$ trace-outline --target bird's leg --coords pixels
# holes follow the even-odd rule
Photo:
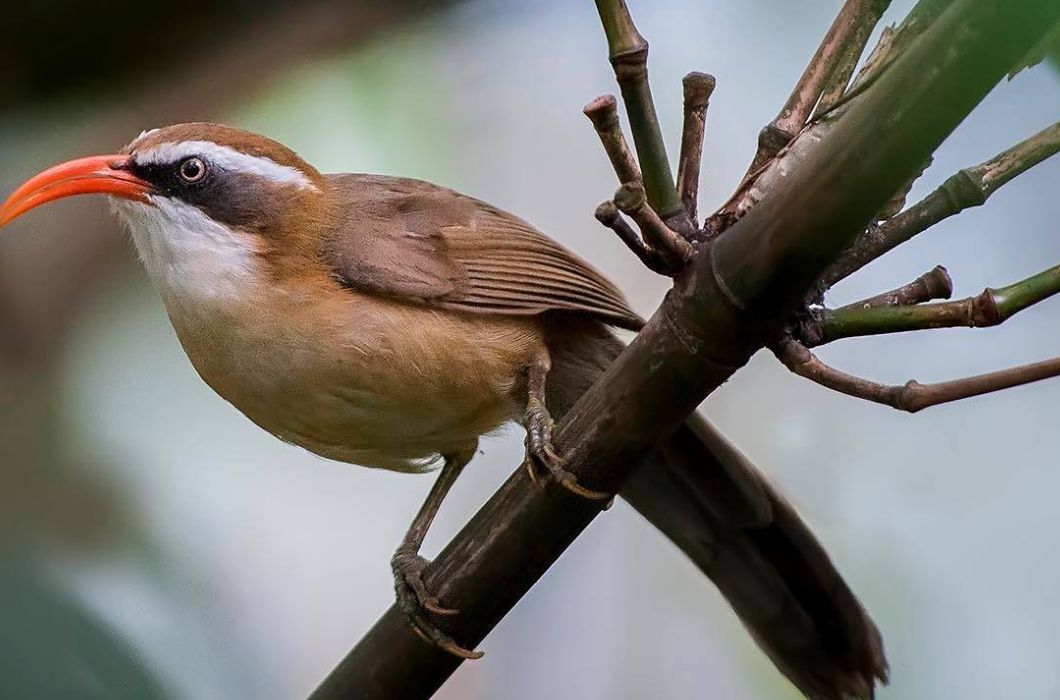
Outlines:
[[[528,472],[532,480],[537,481],[536,466],[543,466],[556,482],[569,491],[588,500],[608,500],[612,498],[611,494],[588,489],[578,484],[576,476],[564,468],[564,459],[555,450],[552,440],[554,427],[554,422],[547,408],[545,386],[547,375],[550,369],[550,360],[546,354],[533,361],[527,368],[527,401],[524,419],[526,434],[525,443],[528,457],[526,461]]]
[[[482,652],[466,649],[438,628],[430,615],[457,615],[457,610],[442,607],[437,598],[427,590],[423,575],[428,561],[419,554],[425,536],[439,509],[442,502],[465,465],[469,462],[475,452],[474,448],[458,454],[444,455],[445,464],[391,561],[398,605],[416,632],[427,641],[456,656],[466,659],[476,659],[482,657]]]

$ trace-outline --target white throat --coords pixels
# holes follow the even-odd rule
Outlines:
[[[128,228],[140,257],[148,273],[167,306],[175,304],[205,311],[216,310],[248,298],[257,276],[255,248],[249,234],[233,230],[209,217],[196,207],[174,198],[152,195],[147,203],[114,198],[111,206]]]

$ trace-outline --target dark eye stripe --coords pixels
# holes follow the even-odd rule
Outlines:
[[[210,173],[210,169],[202,159],[195,159],[187,158],[175,163],[152,163],[142,164],[134,161],[128,168],[134,174],[150,183],[157,191],[168,196],[184,197],[190,187],[203,185],[207,175]],[[186,178],[182,173],[185,164],[192,160],[196,160],[202,164],[203,170],[202,175],[195,179]]]
[[[267,224],[271,202],[267,181],[257,176],[236,171],[226,171],[202,157],[196,158],[203,164],[204,173],[198,180],[190,181],[181,176],[182,167],[194,157],[170,163],[131,163],[128,170],[150,183],[160,195],[173,198],[197,207],[213,220],[250,231],[261,231]]]

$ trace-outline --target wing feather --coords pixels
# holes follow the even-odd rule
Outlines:
[[[554,311],[582,313],[620,327],[638,329],[644,322],[630,309],[622,293],[597,270],[523,220],[483,202],[422,181],[366,175],[334,175],[328,181],[352,202],[340,221],[337,232],[327,243],[326,258],[337,278],[346,286],[411,301],[476,313],[531,315]]]

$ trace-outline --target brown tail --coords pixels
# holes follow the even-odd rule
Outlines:
[[[886,681],[887,667],[879,632],[812,533],[783,496],[703,418],[694,414],[626,483],[620,494],[643,516],[666,535],[716,584],[758,643],[780,669],[806,696],[815,700],[843,700],[872,697],[876,680]],[[582,322],[563,318],[563,329],[553,334],[549,402],[554,413],[563,413],[623,348],[603,325],[585,324],[584,332],[572,332],[572,323],[581,326]]]

